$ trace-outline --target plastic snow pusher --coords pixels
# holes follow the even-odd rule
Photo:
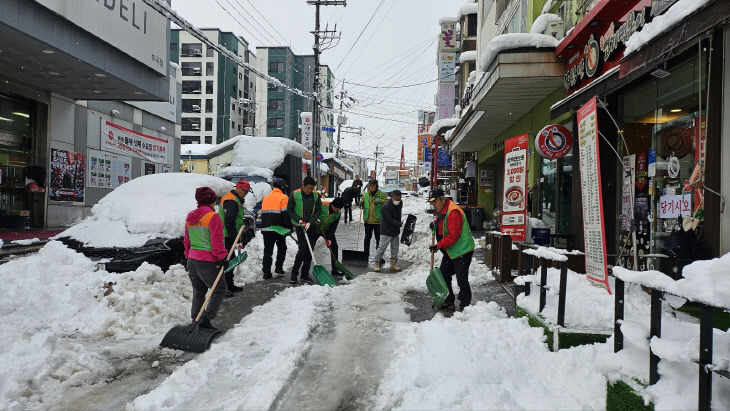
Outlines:
[[[439,268],[434,268],[434,252],[431,250],[430,271],[426,281],[427,289],[431,297],[433,304],[433,306],[437,311],[447,297],[449,293],[446,283]],[[432,245],[435,245],[435,232],[432,235]]]
[[[354,279],[354,274],[344,265],[337,259],[337,255],[335,255],[332,249],[328,246],[327,247],[334,259],[334,268],[338,269],[341,273],[342,272],[347,279],[350,280]],[[326,242],[328,241],[324,235],[321,235],[325,242],[325,246],[327,244]]]
[[[312,268],[312,272],[314,276],[317,280],[320,285],[330,285],[335,286],[336,282],[329,272],[327,271],[325,267],[317,264],[309,238],[309,237],[305,230],[304,235],[314,264]]]
[[[210,346],[214,338],[223,333],[215,328],[206,328],[200,327],[199,322],[205,310],[212,295],[212,291],[216,288],[224,272],[224,267],[221,267],[214,283],[208,292],[205,300],[198,314],[193,322],[188,325],[181,325],[173,327],[164,337],[160,344],[163,347],[198,353],[206,351]],[[246,251],[243,252],[233,260],[230,259],[239,242],[241,236],[245,228],[244,224],[239,230],[232,247],[229,251],[226,260],[230,261],[229,271],[242,262],[248,257]]]
[[[275,232],[280,235],[284,237],[290,236],[292,232],[291,229],[286,228],[278,225],[277,225],[266,227],[270,230]]]
[[[356,250],[342,250],[342,262],[349,265],[356,266],[367,266],[369,258],[369,250],[362,251],[358,251],[359,247],[360,230],[362,222],[362,216],[363,212],[364,211],[360,210],[360,218],[358,224],[358,231],[356,243]]]

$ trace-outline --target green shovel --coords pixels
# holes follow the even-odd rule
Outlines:
[[[431,269],[426,281],[427,288],[432,300],[434,308],[438,310],[448,296],[449,292],[445,281],[439,268],[434,268],[434,251],[431,251],[431,259],[430,261]],[[432,246],[435,242],[435,232],[432,236]]]
[[[335,286],[336,282],[329,272],[327,271],[325,267],[317,264],[316,259],[313,253],[312,247],[307,234],[305,230],[304,235],[314,264],[312,268],[312,272],[315,278],[316,278],[320,285],[330,285]]]

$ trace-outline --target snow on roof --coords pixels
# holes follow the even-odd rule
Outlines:
[[[730,264],[730,252],[721,257],[710,260],[696,261],[684,267],[682,271],[683,278],[676,281],[658,271],[633,271],[618,267],[613,268],[614,275],[622,280],[658,289],[690,300],[704,303],[721,308],[730,308],[730,278],[727,274],[727,268]]]
[[[555,14],[545,13],[537,17],[533,23],[530,32],[532,34],[544,34],[550,22],[561,22],[562,20],[559,16]]]
[[[458,22],[458,19],[455,17],[446,16],[439,19],[439,24],[456,23]]]
[[[450,127],[454,127],[459,124],[460,118],[447,118],[445,119],[440,119],[433,123],[429,129],[429,133],[433,136],[437,135],[437,133],[443,128]]]
[[[336,157],[334,153],[322,153],[323,159],[326,160],[333,160],[345,170],[351,173],[355,172],[354,171],[351,166],[343,162],[343,161]]]
[[[708,4],[710,0],[679,0],[661,15],[654,17],[652,21],[644,26],[641,30],[634,33],[625,43],[626,47],[623,56],[627,56],[639,49],[656,37],[668,30],[680,22],[686,17]]]
[[[556,38],[543,34],[521,33],[509,33],[496,36],[489,42],[483,53],[480,66],[481,70],[487,72],[497,54],[505,50],[530,47],[537,48],[555,48],[559,42]]]
[[[476,50],[469,50],[471,51],[466,51],[461,53],[459,57],[459,63],[462,64],[469,61],[475,61],[477,56]]]
[[[478,12],[478,3],[471,0],[469,0],[464,4],[462,5],[457,13],[457,19],[460,20],[465,15],[473,14],[477,14]]]
[[[148,240],[159,237],[166,238],[182,237],[184,233],[185,219],[188,213],[196,207],[195,191],[198,187],[209,186],[220,196],[234,187],[232,183],[217,177],[190,173],[165,173],[138,177],[120,186],[108,194],[92,207],[90,216],[61,233],[57,237],[71,237],[90,247],[140,247]]]
[[[319,163],[319,167],[322,172],[329,172],[329,167],[326,163],[320,162]],[[306,164],[310,167],[312,166],[312,160],[303,159],[301,163]]]
[[[307,151],[304,146],[292,140],[286,138],[274,137],[240,136],[240,138],[236,143],[231,166],[236,167],[247,167],[251,166],[271,169],[274,170],[283,163],[286,156],[290,154],[300,157]]]
[[[231,138],[219,144],[182,144],[180,154],[183,159],[185,155],[201,155],[206,156],[219,150],[234,144],[238,142],[244,135],[240,135]]]

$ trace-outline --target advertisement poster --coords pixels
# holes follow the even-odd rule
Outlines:
[[[608,277],[608,271],[606,257],[605,226],[603,207],[599,161],[599,145],[596,106],[596,98],[594,97],[578,110],[577,114],[581,185],[585,250],[586,272],[589,279],[604,284],[608,292],[611,293]]]
[[[511,235],[513,242],[525,241],[526,231],[526,213],[527,193],[526,189],[527,171],[527,154],[529,147],[529,137],[527,133],[505,140],[504,180],[503,185],[502,218],[501,233]]]
[[[431,146],[431,141],[430,134],[425,133],[425,134],[422,133],[418,135],[417,159],[419,162],[424,161],[423,149]]]
[[[146,135],[129,129],[117,124],[111,122],[107,120],[101,119],[101,134],[102,148],[119,152],[156,162],[167,163],[167,150],[168,140]]]
[[[456,66],[456,53],[439,53],[439,83],[455,83],[455,73],[454,73]]]
[[[127,182],[131,179],[131,158],[101,151],[88,149],[89,169],[89,179],[87,185],[88,187],[105,188],[114,189]]]
[[[624,231],[629,231],[631,227],[631,221],[634,215],[634,200],[635,162],[636,154],[623,157],[624,166],[623,171],[621,217],[621,229]]]
[[[301,141],[302,145],[311,150],[312,148],[313,131],[312,116],[312,112],[304,112],[300,114],[301,120]]]
[[[480,170],[479,177],[479,186],[483,188],[483,193],[492,193],[494,189],[494,170]]]
[[[438,101],[439,99],[438,118],[443,119],[453,118],[454,113],[455,85],[446,83],[439,84]]]
[[[62,201],[83,202],[85,189],[85,154],[79,153],[51,148],[50,172],[49,199],[53,201]]]
[[[144,171],[144,175],[156,174],[155,173],[155,164],[153,163],[145,163]]]

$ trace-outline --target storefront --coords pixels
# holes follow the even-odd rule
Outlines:
[[[599,159],[605,223],[605,238],[608,263],[641,270],[657,269],[676,277],[687,262],[713,257],[727,251],[728,245],[720,242],[722,164],[721,141],[725,139],[721,127],[727,116],[723,113],[722,86],[728,80],[723,58],[727,51],[727,26],[718,25],[729,16],[730,6],[727,2],[713,1],[691,13],[681,24],[625,52],[625,43],[633,33],[646,27],[655,16],[650,1],[625,2],[623,9],[606,7],[594,9],[556,49],[556,55],[569,61],[565,82],[569,96],[551,108],[553,116],[572,114],[593,97],[597,97],[597,117],[600,155]],[[580,177],[571,182],[574,194],[573,221],[577,247],[583,247]],[[700,226],[690,231],[692,221]],[[590,51],[588,58],[582,50]]]

